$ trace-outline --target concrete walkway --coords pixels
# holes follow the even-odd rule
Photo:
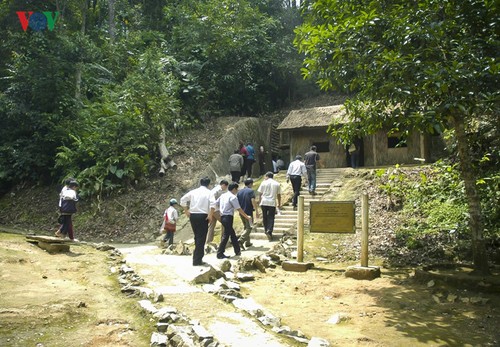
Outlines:
[[[198,320],[203,327],[214,336],[217,341],[227,346],[290,346],[295,344],[265,328],[257,320],[238,310],[231,304],[225,302],[217,296],[203,291],[201,286],[191,284],[190,281],[203,269],[192,266],[192,256],[161,255],[161,249],[154,245],[123,246],[116,246],[121,251],[128,266],[132,267],[136,273],[145,280],[144,286],[164,295],[164,302],[154,304],[158,306],[173,306],[181,313],[186,315],[193,320]],[[252,257],[268,251],[274,242],[264,240],[251,240],[255,244],[241,254],[245,256]],[[220,261],[216,257],[215,253],[205,255],[203,260],[209,264],[217,266]],[[232,248],[227,248],[226,255],[233,255]],[[229,259],[234,265],[239,257]]]

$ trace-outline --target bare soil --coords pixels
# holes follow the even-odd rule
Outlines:
[[[316,268],[304,273],[290,273],[278,268],[262,276],[246,290],[249,295],[281,317],[284,324],[300,330],[308,336],[319,336],[325,338],[334,346],[497,346],[500,342],[500,334],[497,327],[500,321],[500,302],[498,294],[478,293],[444,285],[427,286],[428,282],[420,283],[414,280],[411,269],[382,269],[382,277],[372,281],[360,281],[344,277],[343,272],[345,267],[339,264],[318,264]],[[337,316],[345,317],[346,321],[336,324],[328,323]],[[473,297],[484,299],[475,305],[466,301]]]
[[[355,199],[359,207],[359,189],[364,189],[377,204],[370,204],[371,237],[370,242],[371,264],[382,266],[382,277],[372,281],[358,281],[344,277],[344,270],[349,265],[359,264],[359,235],[330,235],[306,234],[305,261],[314,262],[315,268],[304,273],[286,272],[279,267],[263,273],[256,272],[256,281],[242,284],[242,292],[282,319],[282,324],[301,330],[307,337],[315,336],[327,339],[333,346],[500,346],[500,296],[492,288],[500,276],[497,267],[490,278],[473,278],[466,269],[439,273],[473,279],[474,286],[465,286],[459,281],[416,280],[413,275],[416,265],[433,263],[441,260],[432,249],[441,247],[442,240],[430,240],[419,250],[409,250],[396,243],[397,212],[386,209],[375,187],[358,181],[370,172],[359,170],[348,175],[343,183],[345,189],[335,194],[338,200]],[[138,310],[137,300],[121,294],[117,279],[108,269],[114,264],[107,254],[85,245],[71,246],[72,252],[65,254],[50,254],[25,241],[24,236],[0,232],[0,346],[135,346],[148,346],[154,324]],[[177,194],[189,188],[191,175],[205,166],[206,162],[217,149],[213,146],[234,120],[228,119],[207,124],[206,128],[191,132],[170,147],[180,165],[175,176],[150,180],[131,187],[127,193],[104,198],[100,207],[89,201],[81,201],[81,211],[76,216],[76,237],[91,241],[103,240],[148,242],[136,236],[158,228],[158,220],[165,203],[165,192]],[[190,288],[185,294],[177,293],[169,296],[169,303],[192,318],[217,327],[213,317],[232,308],[214,296],[192,290],[167,263],[160,266],[153,261],[161,256],[161,250],[153,247],[132,265],[146,280],[146,286]],[[55,230],[57,215],[54,204],[58,188],[19,187],[0,200],[0,223],[51,236]],[[344,321],[338,324],[327,322],[336,317],[343,317]],[[246,323],[242,320],[233,324],[245,331]],[[228,346],[247,346],[227,342]],[[454,255],[445,261],[457,260]]]
[[[309,338],[314,336],[326,339],[334,346],[496,346],[500,341],[498,326],[500,319],[500,296],[484,281],[484,290],[452,286],[440,281],[415,281],[412,269],[382,269],[382,277],[371,281],[358,281],[343,276],[347,264],[321,262],[314,259],[304,259],[315,262],[315,268],[303,273],[283,271],[280,267],[268,269],[266,273],[255,272],[256,281],[241,284],[243,296],[252,298],[282,320],[282,324],[301,331]],[[0,233],[0,256],[2,284],[0,288],[0,346],[148,346],[154,323],[138,309],[137,298],[131,299],[120,293],[115,275],[111,275],[109,269],[117,264],[105,253],[84,245],[71,245],[72,252],[65,254],[50,254],[27,242],[22,235]],[[172,305],[192,319],[198,319],[209,328],[232,320],[232,329],[246,331],[248,323],[236,320],[228,313],[235,309],[217,297],[203,292],[184,281],[179,272],[185,271],[178,262],[166,261],[159,248],[152,246],[137,254],[127,262],[146,280],[145,287],[170,289],[172,294],[166,296],[166,305]],[[189,266],[190,256],[178,256],[179,260]],[[339,325],[328,321],[337,316],[344,317]],[[284,340],[281,345],[298,345],[290,341]],[[269,247],[264,246],[258,248],[265,252]],[[242,345],[227,343],[228,346]]]
[[[23,235],[0,233],[0,346],[51,346],[84,346],[89,347],[148,346],[152,328],[148,320],[137,312],[136,300],[129,299],[120,294],[116,276],[111,276],[109,269],[112,262],[105,253],[85,245],[71,246],[71,253],[49,254],[33,244],[26,241]]]

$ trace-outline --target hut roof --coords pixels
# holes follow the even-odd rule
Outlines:
[[[343,105],[332,105],[334,106],[319,107],[296,110],[292,110],[286,118],[281,123],[277,128],[277,130],[290,130],[302,128],[322,128],[327,127],[334,120],[341,123],[346,123],[347,119],[345,109]]]

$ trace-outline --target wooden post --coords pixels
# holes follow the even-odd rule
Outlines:
[[[297,261],[299,262],[303,262],[303,258],[304,238],[304,197],[299,195],[298,200],[298,204],[297,227]]]
[[[368,267],[368,229],[369,231],[368,224],[368,216],[369,210],[368,195],[363,193],[362,200],[362,224],[361,247],[361,267]]]

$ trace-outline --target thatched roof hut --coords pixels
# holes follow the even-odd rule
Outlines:
[[[334,120],[340,123],[347,123],[346,111],[343,105],[333,105],[334,106],[308,108],[306,109],[292,110],[289,114],[281,123],[276,130],[310,129],[319,128],[326,128]]]
[[[347,150],[348,146],[342,144],[327,132],[329,125],[334,121],[338,124],[345,124],[349,123],[344,106],[339,104],[330,106],[292,110],[276,129],[280,132],[280,146],[285,157],[292,161],[296,154],[305,154],[312,145],[316,146],[321,158],[322,167],[343,167],[349,165],[351,156]],[[423,158],[427,160],[430,156],[430,146],[429,137],[424,135],[417,131],[412,132],[403,142],[398,134],[390,134],[386,131],[382,130],[375,133],[356,140],[361,166],[372,166],[415,163],[414,158]]]

